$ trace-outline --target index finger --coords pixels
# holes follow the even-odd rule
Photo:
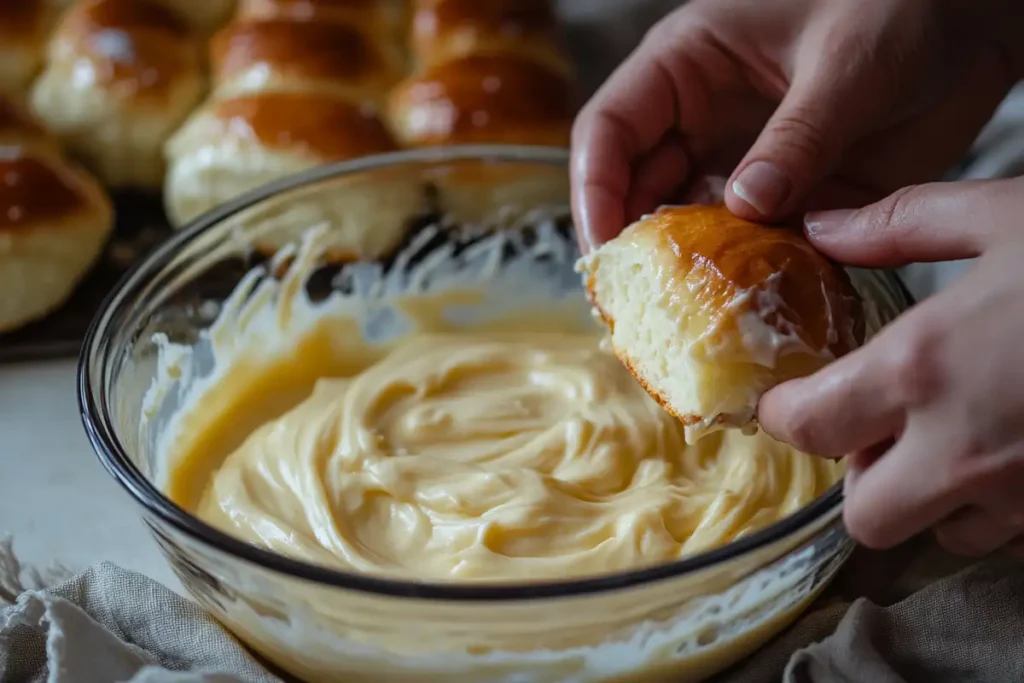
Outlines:
[[[573,128],[571,173],[573,210],[583,250],[597,246],[618,234],[625,225],[625,207],[635,163],[655,146],[675,126],[677,119],[677,100],[675,83],[667,62],[670,46],[662,36],[665,31],[655,28],[643,42],[618,68],[580,112]]]

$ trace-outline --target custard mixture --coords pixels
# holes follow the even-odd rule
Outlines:
[[[664,562],[719,546],[790,514],[815,499],[842,476],[842,464],[799,453],[761,433],[746,435],[734,430],[715,433],[687,446],[681,424],[650,399],[594,334],[497,332],[416,333],[385,350],[357,352],[336,342],[344,332],[325,324],[314,329],[290,354],[265,364],[238,364],[214,386],[178,432],[168,492],[174,500],[217,528],[274,552],[316,564],[380,576],[458,582],[546,580],[595,575]]]

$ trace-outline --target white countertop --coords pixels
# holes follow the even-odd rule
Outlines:
[[[79,418],[75,382],[75,361],[62,361],[0,365],[0,538],[13,535],[15,551],[24,564],[44,568],[55,562],[75,571],[105,560],[142,573],[178,590],[179,583],[161,557],[154,542],[140,520],[139,508],[105,471],[88,442]]]

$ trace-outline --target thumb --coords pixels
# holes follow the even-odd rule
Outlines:
[[[807,214],[804,227],[814,246],[830,257],[847,264],[876,267],[897,267],[913,262],[927,262],[970,258],[980,255],[993,240],[1017,226],[1024,215],[1024,177],[1006,180],[936,183],[907,187],[880,201],[858,210],[829,211]]]
[[[781,218],[796,207],[816,183],[828,173],[851,143],[860,137],[882,117],[883,102],[864,95],[863,76],[848,69],[826,69],[827,64],[814,66],[814,72],[804,77],[796,76],[786,95],[741,163],[737,167],[727,185],[726,204],[736,215],[752,220]]]

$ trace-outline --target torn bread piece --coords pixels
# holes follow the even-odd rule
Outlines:
[[[736,217],[723,206],[664,206],[625,229],[619,236],[579,260],[577,266],[596,311],[609,328],[612,350],[657,401],[685,424],[687,441],[691,443],[722,426],[756,430],[755,411],[762,393],[784,381],[809,374],[863,343],[865,331],[863,305],[844,270],[816,251],[796,229],[760,225]]]

